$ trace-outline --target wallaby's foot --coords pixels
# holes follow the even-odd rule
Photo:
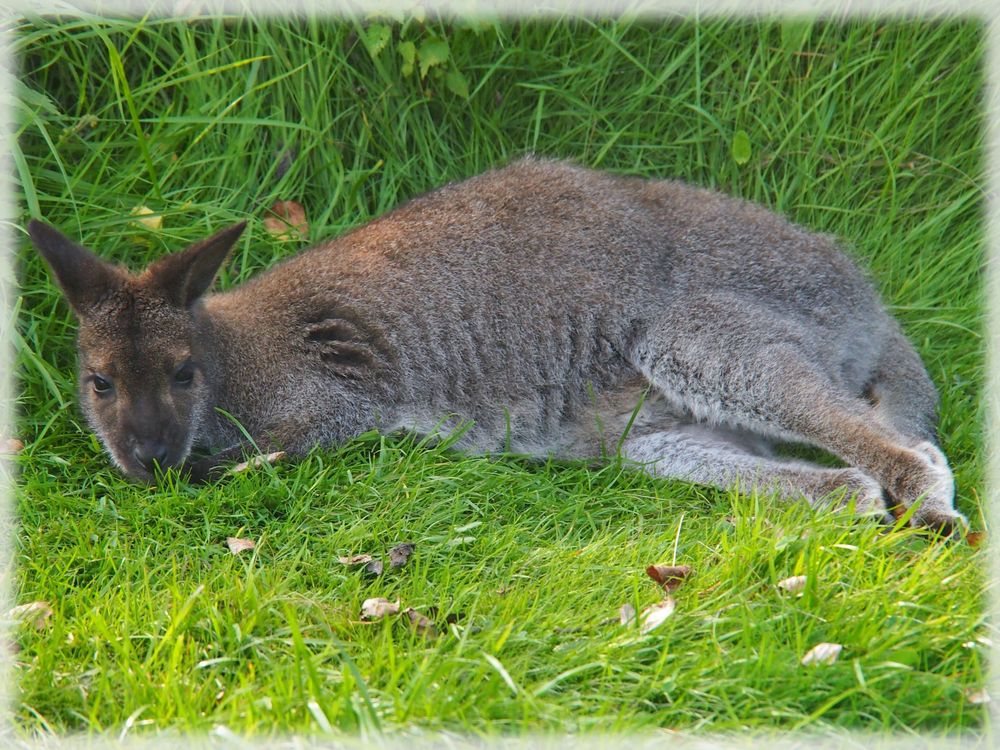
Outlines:
[[[857,468],[824,470],[824,475],[817,487],[815,495],[809,498],[814,505],[830,504],[835,510],[846,510],[853,499],[855,513],[859,515],[874,515],[891,524],[893,517],[886,506],[882,488],[876,480]]]
[[[919,506],[910,519],[910,525],[918,527],[927,527],[943,534],[950,535],[969,526],[966,518],[954,508],[954,480],[946,458],[939,448],[926,440],[909,449],[903,449],[898,463],[897,478],[888,488],[892,497],[901,507],[902,513],[918,502]]]
[[[224,475],[229,459],[220,459],[221,454],[208,456],[192,463],[185,464],[181,469],[191,484],[207,484],[218,480]]]

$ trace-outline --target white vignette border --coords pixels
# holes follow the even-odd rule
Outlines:
[[[410,11],[419,4],[430,15],[477,15],[497,18],[628,15],[648,18],[689,16],[710,17],[802,16],[812,18],[885,17],[927,19],[963,17],[984,21],[987,39],[985,96],[987,180],[985,349],[987,373],[983,397],[986,407],[986,486],[983,493],[987,527],[993,529],[998,511],[995,495],[1000,484],[1000,271],[1000,19],[1000,6],[990,0],[861,0],[533,0],[173,0],[81,0],[77,2],[0,0],[0,114],[7,139],[13,138],[17,125],[10,93],[18,65],[11,52],[9,19],[17,18],[22,7],[35,15],[50,13],[128,16],[182,16],[195,9],[201,14],[253,14],[257,16],[338,15],[387,11]],[[382,737],[289,736],[285,738],[244,739],[222,726],[203,735],[164,734],[150,737],[72,736],[23,740],[12,726],[12,657],[4,648],[0,654],[0,744],[11,748],[169,748],[182,743],[188,747],[347,748],[385,747],[401,750],[422,750],[426,748],[564,749],[567,738],[557,734],[486,739],[451,733],[406,732]],[[766,740],[771,750],[800,747],[877,749],[916,748],[939,749],[995,746],[992,726],[998,715],[995,703],[990,705],[990,715],[979,738],[920,734],[875,735],[857,731],[818,736],[807,733],[775,733],[745,737],[663,731],[658,733],[573,735],[572,744],[582,750],[617,747],[643,750],[668,744],[686,750],[753,747]],[[25,231],[13,222],[19,215],[13,198],[14,166],[7,150],[0,185],[0,299],[7,309],[0,325],[0,435],[14,435],[14,350],[9,328],[15,324],[12,314],[16,293],[15,259]],[[13,591],[16,467],[11,460],[0,473],[0,613],[13,606]],[[1000,699],[999,637],[991,653],[987,691]],[[1000,581],[1000,551],[987,537],[990,581]],[[991,584],[988,617],[995,626],[1000,608],[1000,595]]]

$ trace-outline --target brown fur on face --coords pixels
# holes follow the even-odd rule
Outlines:
[[[78,339],[79,373],[79,403],[88,422],[118,466],[132,477],[148,480],[154,477],[148,461],[142,459],[143,452],[162,454],[155,460],[161,469],[179,466],[188,454],[210,394],[190,311],[168,303],[156,288],[130,278],[116,291],[90,310],[81,322]],[[95,376],[111,385],[110,391],[99,393],[95,388]],[[191,380],[180,382],[176,376],[185,367],[190,368]]]

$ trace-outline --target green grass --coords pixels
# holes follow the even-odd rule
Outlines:
[[[467,457],[407,439],[370,436],[296,463],[254,471],[202,489],[175,482],[156,489],[131,485],[113,471],[74,407],[74,320],[27,241],[20,250],[16,332],[20,435],[16,593],[19,603],[47,599],[55,611],[45,627],[16,630],[17,722],[23,732],[205,730],[220,724],[240,733],[397,731],[406,725],[474,733],[670,728],[691,731],[770,730],[978,731],[986,714],[964,696],[984,683],[985,648],[962,645],[992,633],[985,620],[984,552],[777,501],[651,479],[612,465],[602,469]],[[630,174],[677,177],[763,202],[808,226],[842,236],[862,262],[918,347],[942,395],[942,440],[956,473],[959,508],[983,529],[983,144],[984,26],[977,22],[512,22],[482,25],[405,22],[373,60],[364,43],[378,31],[334,20],[274,21],[210,18],[187,22],[61,17],[22,21],[14,46],[21,63],[16,162],[22,222],[42,216],[100,252],[135,268],[239,218],[252,220],[219,283],[229,287],[301,247],[269,238],[260,220],[277,198],[301,201],[316,239],[340,233],[416,194],[531,151]],[[660,597],[643,567],[672,559],[694,568],[667,623],[649,635],[607,621],[627,601],[640,608]],[[435,614],[442,635],[426,640],[404,622],[360,623],[361,601],[382,595]],[[385,551],[401,540],[418,545],[410,566],[374,580],[338,564],[340,554]],[[420,77],[400,72],[407,41],[420,45],[446,38],[450,60]],[[798,660],[821,640],[845,645],[835,665],[805,669]],[[138,205],[163,214],[162,230],[146,230],[129,220]],[[809,577],[803,597],[781,595],[775,582],[798,573]],[[256,552],[234,558],[224,546],[228,535],[258,539]],[[741,129],[750,137],[750,159],[737,164],[731,143]],[[468,100],[445,85],[448,75],[465,77]],[[279,153],[296,151],[288,171],[279,175]]]

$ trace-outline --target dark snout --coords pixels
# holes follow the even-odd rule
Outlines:
[[[154,435],[140,433],[129,435],[117,453],[122,467],[129,476],[147,482],[153,481],[157,473],[179,466],[184,458],[183,441],[179,439],[172,439],[170,435],[160,431]]]
[[[145,440],[137,442],[132,451],[132,458],[147,471],[152,474],[158,468],[164,469],[167,468],[167,458],[170,450],[164,441],[156,440]]]
[[[157,473],[179,466],[185,457],[187,434],[183,425],[159,398],[145,396],[132,399],[122,406],[126,413],[121,425],[122,440],[118,444],[116,453],[126,473],[136,479],[152,481]]]

